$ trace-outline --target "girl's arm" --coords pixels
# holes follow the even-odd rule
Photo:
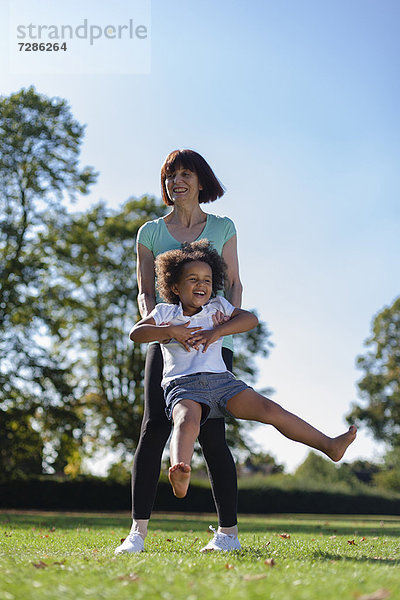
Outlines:
[[[147,247],[139,243],[137,245],[137,278],[139,294],[138,295],[138,304],[141,317],[146,318],[156,305],[155,282],[155,276],[154,257],[151,251]]]
[[[222,256],[227,266],[227,274],[225,286],[225,295],[228,301],[234,306],[240,308],[242,300],[242,294],[243,288],[239,274],[239,264],[237,252],[237,237],[235,233],[224,245],[222,251]]]
[[[245,332],[255,328],[258,324],[258,318],[253,313],[236,307],[228,321],[217,326],[210,330],[201,331],[196,333],[191,336],[192,344],[194,348],[198,349],[200,345],[204,345],[203,352],[207,350],[208,346],[218,340],[222,336]]]
[[[192,346],[187,343],[191,340],[193,333],[199,331],[202,327],[188,327],[190,320],[181,325],[172,325],[168,324],[164,325],[156,325],[155,321],[153,317],[146,317],[134,325],[130,332],[129,336],[132,341],[139,343],[158,342],[163,343],[167,343],[173,338],[184,346],[187,351],[191,351]]]

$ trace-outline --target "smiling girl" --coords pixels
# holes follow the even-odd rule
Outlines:
[[[190,464],[196,439],[201,424],[209,419],[228,416],[272,425],[288,438],[307,445],[324,453],[335,462],[339,461],[356,436],[356,428],[352,425],[347,432],[334,438],[328,437],[295,415],[255,391],[228,371],[221,357],[222,336],[248,331],[258,324],[258,318],[250,312],[235,307],[217,293],[223,285],[225,270],[224,261],[205,239],[159,255],[156,261],[156,269],[159,292],[168,303],[157,305],[147,318],[143,319],[132,328],[129,338],[138,343],[157,341],[161,343],[164,362],[162,385],[164,391],[167,417],[173,421],[174,427],[170,447],[170,461],[169,478],[175,495],[181,498],[186,495],[190,480]],[[213,316],[218,310],[230,319],[215,327],[213,321]]]

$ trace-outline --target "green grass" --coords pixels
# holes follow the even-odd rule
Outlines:
[[[303,515],[240,517],[240,538],[243,550],[232,553],[214,553],[203,555],[198,551],[209,539],[208,526],[216,517],[183,515],[155,515],[152,519],[143,554],[114,557],[113,550],[127,534],[130,523],[129,515],[80,515],[43,513],[39,514],[2,512],[0,516],[0,600],[95,599],[131,599],[196,600],[205,599],[240,600],[244,599],[309,600],[400,599],[400,517],[309,516]]]

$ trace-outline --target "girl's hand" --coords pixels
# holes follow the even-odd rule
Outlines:
[[[216,329],[210,329],[212,330],[207,330],[195,333],[192,337],[192,347],[198,350],[201,345],[204,345],[202,352],[204,353],[212,343],[216,342],[221,336]]]
[[[170,338],[173,338],[178,342],[183,345],[185,349],[186,349],[189,353],[193,345],[192,342],[193,334],[197,332],[203,328],[201,327],[188,327],[190,320],[185,323],[181,325],[170,325],[166,327],[166,329]]]
[[[213,326],[216,327],[225,323],[230,320],[231,317],[230,317],[226,315],[221,311],[217,310],[216,312],[212,314],[212,318]]]

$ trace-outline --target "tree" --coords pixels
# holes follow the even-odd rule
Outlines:
[[[400,297],[395,300],[391,306],[386,307],[377,314],[373,321],[371,337],[364,343],[371,350],[357,358],[357,365],[364,373],[362,378],[358,383],[362,404],[354,404],[346,420],[359,424],[363,424],[370,429],[376,439],[387,443],[393,448],[400,448]]]
[[[339,479],[339,475],[338,470],[335,464],[312,451],[308,453],[308,454],[305,460],[296,470],[294,474],[296,478],[308,483],[317,484],[337,483]]]
[[[27,474],[38,474],[42,473],[42,463],[43,441],[39,432],[33,429],[29,413],[23,410],[13,408],[6,411],[0,409],[0,429],[2,433],[0,437],[0,462],[1,466],[0,479],[17,478]]]
[[[57,209],[64,195],[74,198],[77,192],[84,194],[95,179],[95,174],[91,168],[78,169],[78,159],[84,128],[72,118],[69,107],[64,100],[48,98],[38,94],[33,87],[0,99],[0,188],[1,216],[0,227],[1,237],[0,326],[29,321],[32,313],[25,317],[22,310],[18,311],[18,318],[15,317],[15,309],[27,306],[36,296],[30,289],[30,285],[35,282],[35,277],[42,264],[38,255],[30,256],[31,242],[43,222],[43,215],[49,210]]]
[[[375,477],[381,470],[382,466],[367,460],[362,460],[358,459],[350,463],[341,463],[339,469],[341,473],[347,470],[350,475],[356,477],[357,481],[366,484],[371,484],[375,481]]]
[[[240,334],[234,336],[234,347],[233,370],[236,376],[243,379],[247,384],[256,383],[258,374],[258,370],[255,361],[256,357],[260,357],[264,358],[268,357],[270,349],[273,345],[270,339],[271,334],[268,329],[266,323],[259,321],[257,327],[247,332]],[[243,421],[232,418],[226,418],[226,437],[228,445],[233,449],[238,450],[243,459],[243,452],[248,458],[255,453],[254,444],[250,442],[249,434],[255,423],[248,421]],[[271,395],[274,391],[270,388],[259,391],[265,395]],[[257,311],[252,311],[257,314]]]
[[[129,330],[138,318],[136,271],[136,238],[139,227],[146,221],[159,217],[165,212],[165,207],[153,198],[145,196],[139,199],[130,199],[118,210],[111,210],[103,202],[81,214],[60,214],[48,221],[48,230],[40,237],[40,245],[47,258],[51,275],[44,282],[47,300],[47,323],[53,337],[52,349],[59,361],[71,363],[76,383],[80,390],[80,402],[86,421],[89,425],[86,438],[88,451],[101,445],[121,449],[122,453],[134,451],[139,434],[143,403],[142,385],[145,353],[145,346],[131,343],[128,337]]]
[[[64,198],[87,193],[96,176],[92,168],[87,167],[80,169],[78,163],[84,129],[73,117],[65,100],[40,95],[32,87],[0,99],[0,410],[20,411],[21,422],[25,421],[26,431],[32,432],[33,422],[41,422],[43,443],[55,441],[58,433],[68,437],[72,443],[77,441],[82,423],[74,410],[74,394],[69,382],[71,373],[67,367],[56,362],[50,357],[43,341],[46,331],[43,319],[45,300],[38,283],[45,275],[47,265],[37,241],[39,232],[44,228],[45,219],[58,211]],[[9,451],[20,451],[10,446]]]
[[[239,471],[241,476],[245,475],[249,476],[256,475],[268,475],[282,473],[284,472],[284,466],[276,462],[275,458],[271,454],[262,452],[252,452],[239,466]]]
[[[400,492],[400,447],[397,446],[387,452],[384,458],[383,464],[377,469],[373,476],[373,483],[379,487],[397,492]]]

